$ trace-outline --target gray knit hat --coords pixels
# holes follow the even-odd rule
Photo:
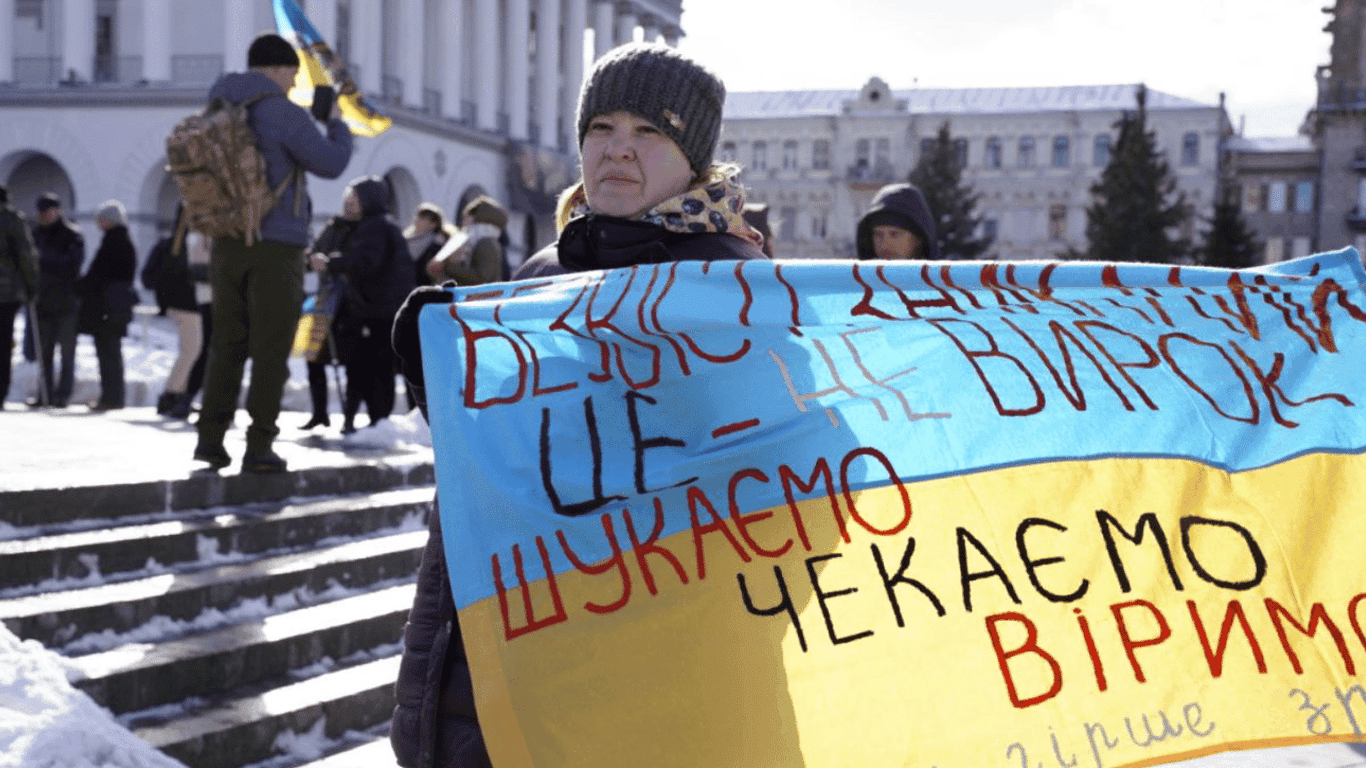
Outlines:
[[[125,209],[122,203],[117,200],[109,200],[101,205],[96,214],[96,220],[102,219],[116,225],[122,225],[126,226],[127,222]]]
[[[651,122],[680,147],[695,174],[700,174],[711,165],[721,126],[725,87],[719,78],[696,62],[668,46],[660,44],[629,43],[607,51],[595,64],[585,79],[580,97],[577,119],[579,146],[583,143],[591,118],[622,109]]]

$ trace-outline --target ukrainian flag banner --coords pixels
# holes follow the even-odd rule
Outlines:
[[[489,751],[499,766],[807,766],[811,768],[1116,768],[1151,765],[1233,749],[1360,740],[1366,727],[1366,276],[1353,249],[1247,270],[1100,263],[686,262],[455,290],[455,304],[425,307],[420,319],[445,549]]]
[[[302,65],[294,86],[289,92],[290,99],[305,107],[312,105],[315,86],[328,85],[335,87],[342,116],[355,135],[374,137],[392,126],[392,119],[386,115],[370,100],[363,95],[342,62],[336,56],[294,0],[272,0],[278,34],[290,41],[299,52]]]

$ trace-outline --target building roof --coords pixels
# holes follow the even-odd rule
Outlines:
[[[1229,151],[1250,153],[1314,152],[1315,148],[1310,137],[1301,135],[1277,137],[1245,137],[1239,136],[1231,137],[1227,140],[1226,147]]]
[[[893,99],[906,100],[908,113],[1017,113],[1051,111],[1108,111],[1134,108],[1136,84],[1115,84],[1111,85],[995,88],[931,88],[892,90]],[[796,90],[788,91],[736,92],[727,95],[724,113],[726,119],[816,116],[836,115],[842,113],[845,102],[856,101],[861,93],[857,90]],[[1148,109],[1164,110],[1213,108],[1217,106],[1154,90],[1148,88]]]

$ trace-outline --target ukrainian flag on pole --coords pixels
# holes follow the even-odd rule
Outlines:
[[[1354,248],[1252,269],[1070,262],[685,262],[456,289],[454,304],[426,307],[420,318],[445,551],[487,746],[497,767],[1137,768],[1230,750],[1363,739],[1366,723],[1366,278]]]
[[[277,31],[298,49],[303,66],[289,95],[292,100],[306,107],[311,105],[315,86],[331,85],[335,88],[342,116],[356,135],[374,137],[390,127],[392,120],[363,95],[341,62],[311,24],[302,10],[294,0],[273,0]]]

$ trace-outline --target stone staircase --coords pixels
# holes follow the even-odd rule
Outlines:
[[[200,474],[177,480],[59,489],[0,492],[0,618],[17,637],[36,640],[69,659],[73,684],[107,709],[136,735],[192,768],[393,768],[387,737],[404,624],[411,601],[435,487],[430,460],[305,468],[274,476]]]

